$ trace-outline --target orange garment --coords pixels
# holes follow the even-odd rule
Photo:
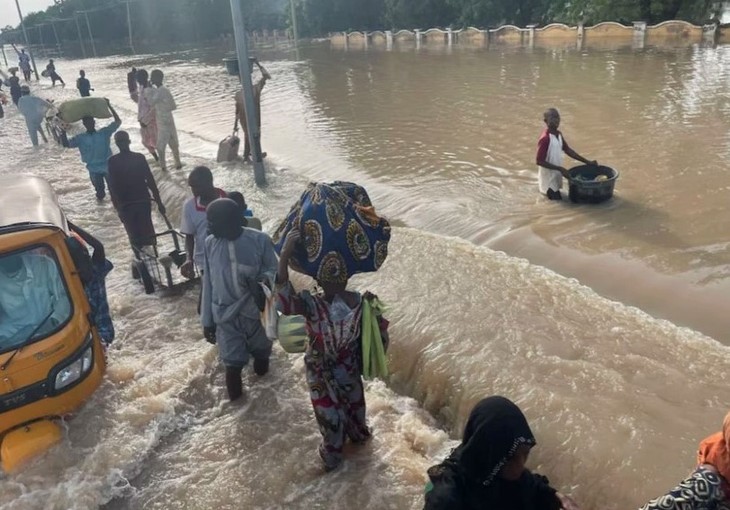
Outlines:
[[[697,460],[698,464],[709,464],[716,468],[720,474],[726,481],[730,481],[730,445],[727,443],[730,438],[730,412],[725,417],[723,424],[723,430],[704,439],[699,446]]]

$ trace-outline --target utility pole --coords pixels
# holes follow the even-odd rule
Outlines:
[[[27,32],[25,27],[22,12],[20,8],[19,0],[15,0],[17,11],[20,19],[22,31],[23,33],[27,50],[30,55],[30,57],[33,68],[34,73],[38,82],[39,80],[39,76],[36,65],[33,53],[30,48]]]
[[[74,13],[74,19],[76,24],[79,41],[82,52],[83,58],[86,58],[86,52],[82,37],[80,26],[77,15],[77,13]]]
[[[8,63],[5,50],[5,46],[4,41],[2,42],[0,42],[0,48],[2,49],[2,53],[6,68],[8,67]]]
[[[61,53],[61,47],[60,42],[57,31],[55,25],[55,19],[51,19],[50,21],[54,35],[54,36],[56,43],[57,51],[60,56]]]
[[[89,11],[82,11],[85,16],[87,28],[89,35],[92,48],[93,55],[96,59],[97,53],[94,41],[93,34],[91,30],[91,26],[89,21],[88,12]]]
[[[130,5],[130,1],[128,0],[126,2],[127,18],[128,24],[129,42],[132,53],[136,54],[133,41],[133,34],[131,16]]]
[[[261,187],[266,184],[265,168],[262,159],[260,140],[260,127],[257,122],[252,82],[247,39],[240,0],[230,0],[239,67],[239,72],[243,90],[245,112],[248,129],[248,135],[252,149],[255,183]]]
[[[298,34],[297,15],[295,5],[295,0],[290,0],[291,14],[293,32],[293,36],[295,45],[298,45],[298,41],[299,37]]]

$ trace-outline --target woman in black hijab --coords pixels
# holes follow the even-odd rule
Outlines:
[[[536,442],[524,415],[516,405],[504,397],[494,396],[480,401],[472,411],[465,429],[462,442],[444,462],[427,470],[430,480],[426,490],[425,510],[573,510],[577,508],[570,499],[560,494],[549,485],[547,478],[530,472],[525,466],[529,452]]]

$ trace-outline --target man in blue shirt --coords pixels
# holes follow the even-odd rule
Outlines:
[[[87,131],[74,137],[69,140],[64,132],[61,136],[61,142],[64,147],[71,148],[78,148],[82,159],[89,172],[91,181],[96,191],[97,200],[103,200],[106,195],[105,188],[105,179],[108,173],[108,159],[112,156],[111,145],[111,136],[121,125],[121,119],[107,99],[110,111],[115,120],[107,126],[97,131],[95,127],[95,119],[91,117],[84,117],[82,121]]]

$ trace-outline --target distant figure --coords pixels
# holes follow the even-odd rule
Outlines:
[[[157,127],[157,152],[159,157],[159,161],[163,171],[167,170],[165,157],[166,147],[169,145],[173,154],[176,169],[182,168],[182,164],[180,160],[178,136],[172,111],[173,112],[177,107],[173,97],[169,90],[163,84],[164,75],[162,71],[156,69],[151,72],[150,79],[155,88],[150,87],[144,90],[145,97],[149,104],[155,108]]]
[[[722,430],[702,440],[698,448],[696,468],[693,473],[665,495],[651,501],[639,510],[723,510],[730,507],[730,412],[723,419]]]
[[[30,89],[26,84],[21,87],[22,96],[18,102],[18,109],[25,118],[26,124],[32,143],[34,147],[38,147],[38,134],[40,134],[44,142],[48,142],[42,126],[47,111],[51,106],[48,102],[38,97],[30,95]]]
[[[16,53],[18,54],[19,62],[19,67],[23,73],[26,82],[30,81],[31,77],[31,63],[30,56],[27,54],[25,49],[23,49],[18,53],[16,48]]]
[[[55,86],[56,81],[60,81],[63,86],[65,86],[65,83],[61,77],[57,74],[55,66],[53,59],[50,59],[46,67],[47,72],[52,81],[52,86]]]
[[[256,296],[263,293],[258,282],[263,282],[272,289],[276,275],[278,262],[272,241],[267,234],[242,227],[238,218],[238,205],[230,199],[223,198],[213,201],[207,208],[207,221],[210,231],[204,243],[204,262],[201,319],[206,340],[218,345],[219,356],[225,368],[226,387],[230,401],[240,398],[243,393],[241,373],[252,357],[254,372],[261,377],[268,372],[272,345],[261,323],[261,308]]]
[[[251,149],[248,133],[248,126],[246,118],[245,102],[242,89],[235,94],[236,112],[236,116],[243,132],[244,144],[244,150],[243,157],[246,162],[250,161]],[[256,121],[261,129],[261,94],[267,80],[271,79],[271,76],[256,58],[250,58],[250,68],[253,69],[253,62],[257,65],[263,75],[253,87],[254,101]],[[262,151],[262,157],[266,157],[266,153]]]
[[[17,106],[22,93],[21,89],[20,80],[16,75],[17,71],[14,69],[10,70],[11,75],[8,79],[8,84],[10,89],[10,93],[13,103]]]
[[[108,174],[108,160],[112,155],[111,146],[111,135],[121,126],[121,119],[107,98],[107,103],[114,118],[113,122],[98,131],[95,128],[96,122],[93,117],[83,117],[82,122],[87,131],[74,137],[69,140],[65,132],[61,132],[61,144],[67,148],[78,148],[82,159],[88,169],[91,181],[95,189],[97,200],[102,201],[106,195],[105,188],[105,180]]]
[[[159,159],[156,148],[157,146],[157,125],[155,108],[150,105],[148,100],[145,96],[145,90],[152,87],[148,80],[148,74],[146,70],[142,69],[136,72],[136,79],[139,86],[137,95],[138,107],[138,119],[141,129],[142,142],[144,146],[150,153],[157,162]]]
[[[563,166],[563,152],[572,158],[589,165],[597,165],[597,161],[589,161],[570,148],[558,128],[560,124],[560,116],[558,110],[552,107],[544,112],[544,121],[547,127],[539,138],[536,162],[539,167],[539,191],[547,196],[551,200],[562,200],[561,190],[563,177],[568,177],[568,171]]]
[[[198,166],[191,171],[188,178],[188,183],[194,196],[183,204],[180,232],[185,235],[185,244],[187,256],[187,260],[181,267],[181,274],[187,278],[192,278],[195,274],[195,266],[200,271],[204,264],[204,243],[208,233],[206,208],[215,199],[226,197],[226,193],[222,190],[215,187],[211,170],[204,166]]]
[[[150,191],[161,215],[166,213],[156,183],[146,159],[143,155],[130,150],[131,141],[128,133],[124,131],[117,131],[114,136],[115,142],[121,152],[109,158],[107,180],[112,202],[124,226],[132,246],[138,250],[145,246],[156,244],[155,232],[151,215]]]
[[[80,70],[79,74],[79,78],[77,80],[77,88],[79,91],[81,97],[90,97],[90,91],[92,90],[90,82],[86,77],[84,70]]]
[[[528,456],[536,441],[524,415],[514,403],[503,397],[495,396],[481,400],[472,411],[465,427],[461,444],[440,464],[428,469],[429,482],[426,489],[424,510],[470,510],[493,509],[528,510],[577,510],[577,506],[572,499],[559,493],[550,486],[547,478],[529,471],[525,466]]]
[[[127,75],[127,83],[130,96],[133,101],[136,102],[138,101],[138,91],[136,75],[137,71],[135,67],[132,67],[130,72]]]

